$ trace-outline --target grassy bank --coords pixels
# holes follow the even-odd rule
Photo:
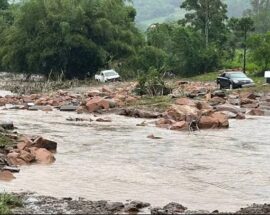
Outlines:
[[[270,85],[265,85],[265,78],[252,73],[247,73],[247,76],[251,78],[256,84],[256,86],[251,88],[246,88],[240,90],[247,91],[264,92],[270,92]],[[201,74],[203,75],[198,75],[193,77],[187,78],[187,80],[192,81],[209,82],[215,82],[220,73],[221,72],[210,72],[212,73]]]
[[[7,214],[12,214],[12,213],[11,209],[17,207],[21,207],[22,205],[21,199],[20,201],[17,197],[16,197],[10,194],[2,193],[0,193],[0,213],[1,215],[4,214],[4,215]]]

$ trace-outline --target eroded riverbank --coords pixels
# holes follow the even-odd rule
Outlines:
[[[229,130],[206,130],[193,133],[185,132],[179,132],[156,128],[153,123],[143,127],[136,126],[142,119],[128,118],[116,115],[110,115],[112,122],[72,122],[65,120],[70,117],[77,117],[77,113],[65,113],[57,111],[47,112],[40,111],[34,112],[23,110],[8,110],[1,112],[1,118],[14,121],[20,133],[41,135],[58,142],[58,152],[56,156],[56,162],[50,166],[23,166],[20,174],[16,175],[17,179],[9,183],[1,182],[1,189],[10,192],[33,191],[39,194],[60,197],[84,197],[90,200],[105,200],[125,202],[127,200],[139,200],[151,203],[154,206],[164,205],[172,201],[181,203],[191,209],[205,209],[211,211],[217,209],[221,211],[235,211],[242,207],[254,203],[264,203],[268,201],[270,196],[269,177],[269,159],[270,145],[268,144],[270,136],[269,129],[270,117],[254,117],[243,120],[231,120]],[[163,138],[156,140],[146,138],[149,134],[154,134]],[[88,118],[97,118],[92,115],[84,114],[79,117]]]

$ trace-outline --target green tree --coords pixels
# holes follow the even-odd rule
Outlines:
[[[209,42],[215,42],[224,40],[224,35],[226,32],[225,20],[227,19],[226,12],[227,14],[227,5],[220,0],[186,0],[181,4],[181,8],[182,8],[189,12],[185,14],[185,18],[182,23],[189,24],[197,30],[199,30],[204,37],[205,42],[205,46],[208,48]]]
[[[24,72],[29,74],[36,73],[43,74],[48,77],[50,73],[56,76],[62,72],[68,78],[78,77],[83,78],[88,74],[93,75],[98,69],[121,63],[135,53],[136,49],[143,44],[143,38],[135,26],[134,20],[136,12],[131,6],[127,6],[124,0],[50,0],[43,1],[37,0],[28,0],[19,4],[14,14],[14,23],[3,32],[3,36],[0,40],[0,58],[3,66],[10,71]]]
[[[247,43],[249,31],[250,32],[254,31],[254,24],[253,20],[249,17],[243,17],[238,19],[236,18],[231,18],[229,24],[230,27],[237,37],[240,38],[241,42],[241,46],[243,49],[243,71],[246,72],[246,68],[247,50]]]
[[[7,9],[9,5],[8,0],[0,0],[0,10],[6,10]]]
[[[266,71],[266,70],[270,69],[270,32],[269,32],[265,34],[257,34],[250,37],[248,43],[249,41],[249,45],[251,48],[251,55],[253,60],[258,64],[262,71]]]
[[[270,0],[250,0],[251,5],[251,9],[248,9],[245,13],[251,17],[254,21],[255,25],[255,28],[256,32],[263,33],[270,31]]]

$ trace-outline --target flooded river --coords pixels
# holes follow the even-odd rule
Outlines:
[[[0,119],[5,120],[12,120],[20,133],[40,135],[49,138],[58,142],[58,151],[55,164],[48,166],[35,165],[22,167],[20,173],[16,175],[17,179],[10,182],[1,182],[1,190],[10,191],[33,191],[39,194],[60,197],[85,197],[90,200],[99,200],[124,201],[129,199],[146,201],[155,206],[162,206],[172,201],[180,203],[191,209],[199,209],[229,211],[234,211],[248,204],[270,202],[270,117],[260,117],[237,121],[231,121],[231,127],[227,130],[214,130],[202,131],[192,134],[184,132],[176,132],[156,128],[150,125],[146,127],[136,127],[144,120],[111,115],[113,122],[109,123],[87,122],[70,122],[65,118],[72,117],[95,118],[90,115],[78,115],[74,113],[64,113],[56,111],[46,113],[41,111],[34,112],[28,111],[9,110],[0,112]],[[162,140],[153,140],[146,137],[151,134],[162,137]]]

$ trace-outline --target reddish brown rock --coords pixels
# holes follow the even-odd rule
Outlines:
[[[10,152],[7,156],[8,159],[13,158],[18,158],[19,157],[19,153],[14,151],[12,152]]]
[[[258,108],[259,107],[259,103],[257,102],[252,102],[254,103],[245,104],[241,104],[241,107],[246,108],[251,108],[249,109]]]
[[[33,161],[34,161],[35,157],[30,153],[26,151],[22,150],[21,151],[19,155],[19,158],[23,160],[27,163],[29,164],[30,163]]]
[[[0,171],[0,180],[5,181],[10,181],[16,178],[15,177],[10,171],[4,170],[6,171]]]
[[[242,92],[240,95],[241,98],[246,99],[254,100],[259,96],[254,93],[246,92]]]
[[[87,94],[89,97],[93,97],[98,96],[102,93],[98,90],[92,90],[87,93]]]
[[[206,129],[217,128],[219,123],[218,120],[210,116],[202,116],[200,119],[199,124],[200,125],[198,125],[200,129]]]
[[[198,118],[199,112],[199,110],[195,107],[184,105],[178,106],[180,105],[172,105],[167,111],[165,115],[168,118],[177,121],[185,121],[188,119],[186,118],[191,118],[195,119]]]
[[[175,104],[180,105],[182,105],[195,106],[195,102],[192,100],[188,98],[179,98],[181,99],[177,99],[175,103]]]
[[[165,128],[169,129],[171,126],[175,121],[169,119],[161,118],[163,119],[159,119],[159,120],[155,122],[156,126],[160,128]]]
[[[106,100],[100,97],[95,97],[91,99],[86,103],[86,106],[89,113],[95,112],[101,109],[109,109],[110,105],[109,106],[109,101]]]
[[[29,137],[25,136],[21,136],[18,138],[18,142],[21,143],[27,144],[26,145],[27,147],[31,146],[33,143],[31,139]],[[18,145],[17,147],[19,148]],[[23,144],[22,145],[23,147]]]
[[[172,130],[179,130],[177,131],[183,130],[187,130],[188,129],[188,125],[187,122],[183,121],[179,121],[181,122],[177,122],[173,123],[171,127],[169,128]]]
[[[161,116],[161,114],[159,113],[147,111],[137,109],[129,108],[125,108],[124,110],[123,108],[119,114],[120,115],[132,117],[141,118],[155,119]]]
[[[34,156],[35,156],[35,153],[38,148],[36,147],[32,147],[28,148],[29,152]]]
[[[241,97],[240,102],[241,107],[242,105],[251,104],[256,103],[254,102],[257,102],[252,99],[246,98],[242,98]]]
[[[51,152],[46,149],[42,148],[35,150],[35,161],[36,159],[37,163],[42,164],[50,164],[54,162],[55,160],[55,158]]]
[[[24,150],[27,146],[27,143],[25,142],[20,142],[17,144],[17,148],[20,150]]]
[[[228,128],[229,126],[229,124],[228,117],[224,114],[220,112],[216,112],[206,116],[202,116],[199,121],[199,125],[198,125],[200,129],[204,129],[219,128]]]
[[[251,110],[246,114],[250,115],[255,116],[264,116],[265,112],[262,110],[258,108],[255,108]]]
[[[209,102],[210,105],[214,106],[222,104],[225,104],[226,102],[227,101],[223,98],[219,97],[214,97],[210,99]]]
[[[244,114],[240,112],[238,114],[237,112],[236,119],[237,119],[241,120],[246,118],[245,114]]]
[[[112,92],[109,87],[105,86],[102,87],[102,92],[106,93],[111,94]]]
[[[78,114],[82,114],[82,113],[86,112],[85,108],[81,106],[79,106],[76,111]]]
[[[202,101],[198,101],[200,102],[196,102],[196,108],[199,110],[211,110],[214,108],[206,102]]]
[[[210,116],[218,120],[219,124],[218,127],[221,128],[228,128],[229,126],[229,122],[228,117],[224,114],[220,112],[215,112]]]

